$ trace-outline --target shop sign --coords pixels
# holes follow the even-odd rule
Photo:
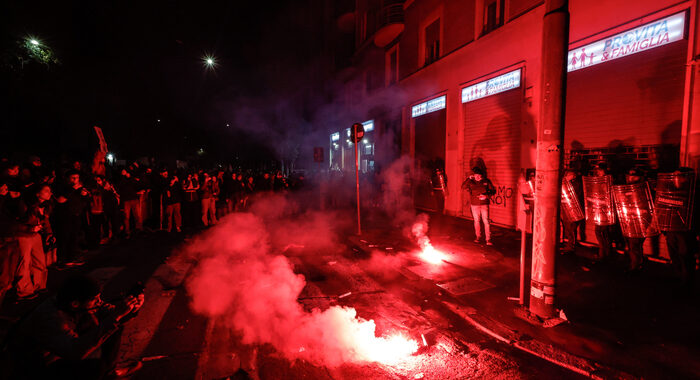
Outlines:
[[[569,51],[567,71],[570,72],[645,51],[680,40],[684,38],[686,12],[682,12],[643,25],[633,29],[623,32],[573,50]]]
[[[521,83],[521,69],[518,69],[478,83],[462,89],[462,103],[466,103],[489,96],[493,95],[519,87]]]
[[[444,109],[446,105],[446,96],[444,95],[439,97],[438,97],[425,102],[419,104],[412,107],[412,117],[416,117],[439,110]]]
[[[332,142],[339,141],[340,135],[340,133],[338,132],[336,132],[330,135],[331,139]]]
[[[365,132],[369,132],[374,130],[374,120],[369,120],[362,123]]]

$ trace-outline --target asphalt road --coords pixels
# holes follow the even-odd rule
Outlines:
[[[380,271],[364,269],[366,261],[351,249],[324,255],[299,249],[287,250],[285,254],[295,272],[304,275],[306,283],[298,299],[307,312],[326,309],[336,305],[355,308],[358,317],[376,322],[378,335],[399,332],[419,343],[419,350],[395,363],[351,362],[336,366],[326,366],[299,360],[289,361],[270,344],[243,344],[239,330],[225,318],[211,318],[194,313],[190,307],[190,297],[183,284],[197,263],[179,255],[179,245],[186,244],[169,237],[160,236],[143,238],[115,248],[114,257],[122,257],[121,284],[129,283],[124,273],[143,274],[143,257],[135,253],[137,245],[148,244],[152,257],[168,258],[152,270],[146,283],[147,303],[141,313],[128,327],[124,335],[121,361],[143,360],[145,366],[132,378],[139,379],[210,379],[233,378],[276,379],[419,379],[522,378],[529,379],[578,378],[576,374],[497,341],[476,329],[446,307],[441,290],[428,280],[409,279],[392,270]],[[107,268],[115,268],[104,259]],[[162,239],[157,245],[151,239]],[[122,249],[131,253],[119,254]],[[110,271],[101,270],[107,277]]]
[[[294,272],[304,276],[305,284],[297,299],[306,313],[325,310],[334,306],[353,308],[361,320],[374,321],[378,337],[398,333],[416,342],[419,348],[414,354],[405,356],[389,364],[356,360],[333,366],[301,360],[290,360],[270,344],[244,344],[238,327],[226,316],[212,318],[192,312],[190,296],[185,285],[200,263],[184,254],[183,250],[198,234],[187,237],[154,233],[117,243],[88,254],[86,266],[66,271],[51,270],[49,277],[51,292],[33,303],[14,303],[9,298],[0,311],[2,333],[6,332],[10,324],[54,293],[57,285],[72,272],[84,271],[103,283],[105,299],[118,297],[138,280],[145,284],[146,302],[139,315],[125,327],[120,353],[120,363],[142,361],[144,365],[132,378],[137,379],[221,379],[225,378],[284,379],[460,379],[482,378],[509,379],[518,378],[531,379],[578,378],[576,374],[499,342],[474,328],[444,305],[444,292],[429,280],[407,278],[400,274],[395,262],[370,265],[366,259],[349,247],[333,252],[318,252],[294,245],[283,253]],[[323,332],[328,340],[337,339],[338,333],[329,329]]]

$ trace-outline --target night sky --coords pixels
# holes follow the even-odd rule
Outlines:
[[[72,156],[87,156],[98,146],[92,125],[102,126],[111,150],[119,156],[155,155],[167,159],[189,155],[200,147],[223,159],[234,154],[253,158],[273,153],[261,136],[239,126],[228,105],[244,102],[258,107],[246,112],[266,114],[265,107],[293,87],[294,73],[320,55],[323,32],[321,24],[314,19],[313,1],[244,2],[230,1],[182,1],[114,2],[110,1],[44,2],[7,1],[0,6],[0,22],[2,30],[2,131],[0,147],[4,156],[35,153],[50,156],[66,153]],[[60,63],[47,66],[31,61],[19,68],[16,57],[22,53],[20,43],[29,36],[35,37],[53,50]],[[216,69],[208,70],[203,63],[204,54],[210,54],[216,58]]]

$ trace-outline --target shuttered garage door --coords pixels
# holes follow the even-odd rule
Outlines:
[[[516,226],[517,197],[517,187],[520,170],[520,127],[522,96],[521,87],[509,91],[463,104],[464,130],[464,154],[463,158],[466,171],[470,172],[470,168],[482,161],[487,173],[497,190],[497,194],[491,198],[490,217],[493,222],[508,226]],[[464,192],[463,215],[471,216],[468,193]]]
[[[580,149],[603,148],[620,143],[629,146],[665,144],[680,144],[683,94],[687,40],[682,40],[677,42],[609,62],[578,70],[568,74],[565,143],[567,149]]]
[[[565,148],[573,150],[584,150],[613,147],[620,144],[627,146],[654,145],[680,145],[685,67],[687,39],[609,62],[568,73],[565,136]],[[586,223],[586,241],[596,242],[593,223]],[[646,240],[645,252],[650,252],[650,239]],[[661,253],[665,256],[665,245],[661,243]],[[610,164],[614,166],[618,162],[612,158]]]

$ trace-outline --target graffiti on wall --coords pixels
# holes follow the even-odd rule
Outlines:
[[[496,189],[496,194],[492,195],[490,199],[493,206],[497,206],[505,208],[513,201],[514,189],[507,185],[502,185],[493,184]]]

